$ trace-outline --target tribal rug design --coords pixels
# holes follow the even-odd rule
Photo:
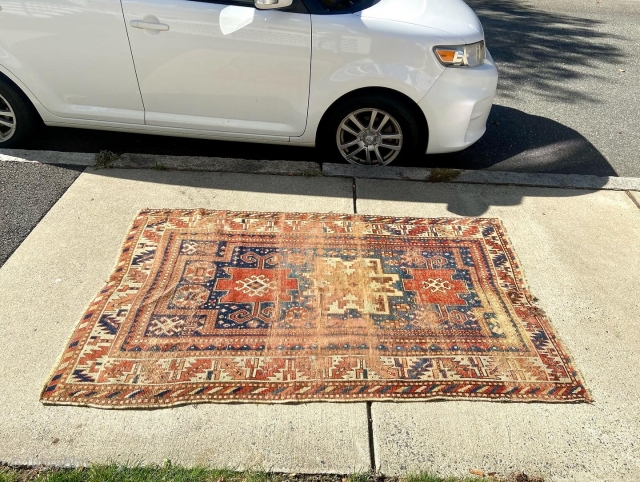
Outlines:
[[[147,210],[140,212],[126,238],[115,272],[84,314],[40,397],[46,404],[68,404],[110,408],[158,407],[201,402],[238,402],[337,401],[438,399],[486,399],[557,402],[590,401],[590,397],[545,315],[534,306],[517,261],[499,219],[429,219],[331,214],[256,213],[195,210]]]

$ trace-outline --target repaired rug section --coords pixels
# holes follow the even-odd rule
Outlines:
[[[147,210],[140,212],[126,238],[115,272],[81,319],[41,396],[43,403],[93,406],[106,408],[157,407],[203,402],[364,401],[434,399],[483,399],[556,402],[591,401],[568,356],[543,313],[535,307],[502,224],[496,219],[429,219],[331,214],[258,213],[196,210]]]

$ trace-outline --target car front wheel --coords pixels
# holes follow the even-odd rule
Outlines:
[[[419,127],[412,112],[400,101],[380,95],[372,95],[348,100],[338,107],[331,115],[325,135],[321,142],[325,143],[325,147],[332,146],[333,157],[340,158],[352,164],[371,166],[387,165],[394,161],[403,160],[417,154],[420,148],[420,136]]]

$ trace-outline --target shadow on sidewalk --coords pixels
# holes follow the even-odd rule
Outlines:
[[[412,216],[412,210],[414,206],[423,204],[432,205],[446,205],[447,210],[452,216],[475,217],[480,217],[487,214],[492,207],[515,206],[523,205],[524,198],[551,197],[560,199],[584,195],[594,191],[570,189],[512,186],[429,183],[420,183],[401,181],[388,181],[384,184],[374,180],[357,180],[358,202],[374,201],[373,206],[367,206],[367,214],[381,201],[385,203],[382,208],[387,213],[389,208],[395,211],[393,204],[404,203],[403,210],[397,212],[397,216]],[[495,217],[493,213],[489,216]]]
[[[240,201],[243,192],[276,194],[286,196],[296,196],[355,199],[356,203],[365,199],[370,200],[395,202],[445,204],[452,214],[464,216],[480,216],[487,212],[491,206],[513,206],[521,204],[524,197],[570,197],[584,195],[592,191],[588,190],[480,184],[444,183],[420,181],[356,179],[346,177],[294,176],[220,172],[205,172],[110,168],[97,170],[90,168],[89,174],[118,179],[202,189],[211,189],[236,192],[239,199],[239,205],[244,204]],[[412,216],[411,207],[407,206],[399,216]],[[266,203],[259,209],[265,211],[278,211]],[[220,209],[215,205],[203,205],[198,207],[209,209]],[[153,209],[167,208],[162,205],[147,206]],[[184,195],[190,195],[185,189]]]

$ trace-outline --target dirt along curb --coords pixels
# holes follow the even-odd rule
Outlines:
[[[0,161],[29,162],[114,168],[171,170],[188,171],[223,172],[302,176],[347,177],[369,179],[383,179],[471,184],[484,184],[598,190],[640,191],[640,178],[568,174],[532,173],[479,170],[463,170],[443,168],[427,168],[394,166],[370,167],[345,164],[301,161],[257,160],[212,157],[172,156],[128,153],[118,154],[104,151],[97,154],[6,149],[0,151]]]

